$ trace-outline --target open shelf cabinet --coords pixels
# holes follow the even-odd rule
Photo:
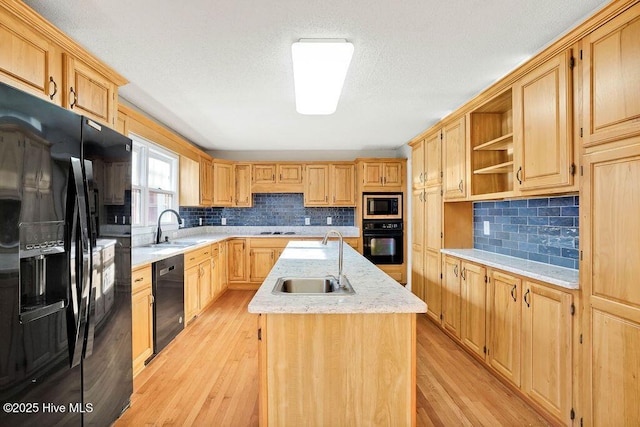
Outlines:
[[[468,114],[470,148],[471,188],[471,197],[513,191],[513,111],[512,90],[508,89],[480,106]]]

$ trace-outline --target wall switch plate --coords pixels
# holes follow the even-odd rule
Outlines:
[[[484,221],[483,224],[483,234],[486,235],[490,235],[490,222],[488,221]]]
[[[305,217],[304,220],[304,224],[306,225],[310,225],[310,219],[309,217]]]
[[[200,217],[198,220],[199,220],[199,225],[202,226],[203,224],[203,218]]]
[[[221,225],[226,225],[226,218],[221,218]]]
[[[327,225],[332,225],[332,217],[327,217]]]

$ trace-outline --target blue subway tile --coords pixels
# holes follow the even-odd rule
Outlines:
[[[561,256],[561,252],[562,252],[561,248],[557,247],[550,246],[544,245],[538,245],[536,252],[543,254],[555,256]]]
[[[519,228],[519,233],[528,234],[538,234],[538,227],[536,226],[520,225]]]
[[[538,235],[528,234],[527,237],[527,242],[531,243],[547,245],[549,244],[550,237],[545,235]]]
[[[579,254],[577,249],[562,248],[562,257],[574,259],[578,259]]]
[[[561,233],[561,228],[559,227],[554,227],[542,226],[538,228],[538,234],[542,234],[552,236],[559,236]]]
[[[499,201],[495,203],[495,207],[498,208],[506,208],[510,207],[510,202],[508,201]]]
[[[562,207],[561,210],[562,210],[561,213],[562,216],[572,216],[577,217],[579,214],[579,208],[577,207]]]
[[[539,207],[537,215],[540,216],[559,216],[562,208],[557,207],[549,208],[547,207]]]
[[[488,209],[488,214],[494,216],[498,216],[502,215],[502,209],[495,208],[492,208]]]
[[[563,227],[561,230],[561,236],[566,237],[577,237],[578,235],[578,228],[576,227]]]
[[[514,224],[523,224],[521,225],[527,224],[527,217],[525,216],[521,216],[517,217],[510,217],[511,219],[511,223]]]
[[[539,226],[548,225],[551,218],[547,217],[527,217],[528,219],[528,225],[535,225]]]
[[[539,198],[537,199],[529,199],[528,202],[528,206],[531,207],[535,207],[548,206],[549,202],[549,198]]]
[[[525,217],[531,216],[535,216],[539,213],[537,208],[518,208],[518,216]]]
[[[528,257],[530,260],[548,264],[550,259],[548,255],[546,255],[535,253],[529,253]]]
[[[538,250],[538,244],[523,242],[519,242],[518,247],[519,250],[527,252],[537,252]]]
[[[510,202],[510,206],[513,208],[527,207],[528,203],[526,199],[522,199],[524,200],[513,200]]]
[[[563,197],[553,197],[549,199],[549,206],[573,206],[574,204],[574,196],[565,196]]]
[[[494,235],[496,239],[505,240],[510,240],[510,233],[501,231],[496,231]]]
[[[498,239],[489,239],[489,244],[493,246],[498,247],[502,246],[502,241]]]
[[[549,217],[549,225],[554,226],[568,227],[572,227],[574,221],[572,217]]]
[[[519,226],[516,224],[503,224],[503,230],[504,232],[517,233],[519,229]]]
[[[522,233],[511,233],[511,240],[516,241],[527,241],[529,235]],[[537,234],[536,237],[538,237]]]
[[[518,249],[519,244],[520,243],[516,241],[507,240],[503,241],[503,247],[511,249]]]
[[[502,215],[507,216],[518,216],[519,214],[519,209],[517,208],[507,208],[503,209]]]
[[[496,252],[500,254],[506,255],[510,255],[511,253],[511,249],[503,247],[497,247]]]
[[[526,259],[528,259],[528,254],[527,252],[518,250],[512,249],[510,255],[516,257]]]
[[[573,259],[560,257],[551,256],[549,259],[550,264],[568,268],[577,269],[575,265],[575,261]]]

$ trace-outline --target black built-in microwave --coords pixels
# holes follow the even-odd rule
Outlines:
[[[402,193],[363,193],[363,219],[366,220],[376,219],[397,220],[402,220],[403,214],[402,197]]]

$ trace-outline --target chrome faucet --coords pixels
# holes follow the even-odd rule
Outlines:
[[[179,228],[182,221],[182,219],[178,212],[172,209],[165,209],[165,210],[161,212],[158,218],[157,230],[156,237],[156,244],[159,244],[161,241],[162,232],[161,227],[161,217],[167,212],[172,212],[177,217],[178,221],[178,226]]]
[[[335,230],[329,230],[325,235],[322,241],[322,245],[327,245],[328,238],[332,234],[336,234],[339,239],[339,256],[338,263],[339,263],[338,270],[339,268],[338,277],[338,285],[342,288],[343,279],[342,281],[343,275],[343,237],[341,233]]]

